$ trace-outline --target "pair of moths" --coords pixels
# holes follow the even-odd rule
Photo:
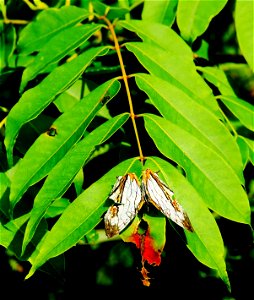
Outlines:
[[[186,230],[193,231],[193,228],[187,215],[183,208],[174,197],[174,193],[170,189],[159,177],[157,173],[156,173],[148,169],[143,172],[141,186],[135,173],[129,173],[123,176],[118,176],[117,180],[112,189],[109,198],[115,202],[112,206],[110,206],[104,217],[105,228],[106,236],[111,237],[118,234],[126,228],[135,217],[145,202],[151,203],[167,217]]]

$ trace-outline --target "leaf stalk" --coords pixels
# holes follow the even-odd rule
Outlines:
[[[140,161],[143,162],[145,160],[142,149],[139,136],[137,127],[135,119],[136,119],[136,116],[134,112],[132,99],[128,82],[128,77],[124,66],[123,59],[120,49],[119,43],[115,32],[113,24],[104,16],[100,18],[105,21],[112,36],[115,48],[118,58],[122,74],[122,78],[124,82],[128,101],[130,110],[130,115],[132,122],[135,135],[139,152]]]

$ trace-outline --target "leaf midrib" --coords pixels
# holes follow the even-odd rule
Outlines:
[[[199,126],[198,128],[195,123],[191,122],[191,119],[186,118],[188,117],[188,116],[181,114],[183,113],[178,111],[176,107],[171,104],[173,103],[168,102],[165,98],[165,97],[161,95],[160,91],[154,89],[152,85],[145,80],[143,76],[142,78],[141,76],[142,80],[146,81],[146,82],[161,98],[165,99],[166,102],[175,110],[180,113],[181,116],[186,120],[187,120],[190,125],[194,128],[206,139],[212,144],[215,149],[217,149],[218,153],[223,154],[219,157],[221,157],[225,163],[226,164],[231,168],[234,173],[236,172],[225,158],[224,154],[220,150],[220,148],[216,147],[216,143],[215,145],[212,140],[211,140],[209,136],[207,137],[203,132],[199,130]],[[202,108],[202,109],[206,109],[204,107],[197,102],[194,101],[194,105],[196,105]],[[206,112],[209,113],[209,111]],[[212,117],[212,114],[211,115]]]
[[[89,16],[89,14],[88,12],[84,12],[84,15],[82,17],[80,16],[72,20],[71,20],[67,23],[62,24],[62,26],[58,27],[54,30],[50,31],[50,33],[45,34],[41,36],[39,36],[41,37],[35,40],[37,41],[31,41],[30,43],[26,43],[25,49],[24,52],[30,51],[32,50],[26,50],[29,49],[31,47],[30,45],[36,44],[42,40],[48,37],[55,35],[56,32],[59,32],[66,28],[70,27],[70,26],[72,23],[75,27],[75,23],[77,23]]]
[[[33,70],[33,74],[37,72],[41,72],[44,68],[46,68],[48,64],[52,64],[51,63],[60,59],[68,52],[83,44],[93,33],[93,32],[98,30],[103,25],[97,25],[97,26],[92,29],[91,29],[84,34],[80,38],[76,39],[74,43],[73,44],[69,44],[67,48],[64,49],[64,51],[59,52],[57,56],[51,57],[51,59],[46,61],[47,65],[45,65],[45,61],[39,61],[35,70],[34,72]],[[41,57],[42,56],[43,57],[40,52],[37,57],[38,59],[38,61]],[[84,40],[83,40],[85,35],[86,39]],[[81,44],[82,39],[83,41]]]
[[[85,121],[86,120],[91,116],[96,108],[101,103],[100,98],[98,102],[94,104],[93,108],[86,117],[85,120],[83,118],[83,122],[81,122],[77,127],[76,126],[74,131],[71,132],[73,133],[66,138],[63,143],[61,143],[55,151],[49,156],[48,160],[44,162],[36,172],[33,172],[26,182],[26,184],[23,184],[23,187],[16,197],[15,201],[16,202],[12,201],[15,205],[19,200],[21,196],[19,195],[22,194],[25,185],[26,185],[30,182],[39,171],[39,170],[43,169],[48,162],[49,161],[56,155],[58,151],[66,145],[66,144],[80,128]],[[112,85],[114,81],[113,81],[107,90],[112,86]],[[105,96],[106,92],[106,90],[104,94]]]
[[[191,165],[192,163],[201,173],[205,175],[205,176],[216,190],[219,194],[223,196],[223,198],[227,199],[228,200],[228,196],[227,198],[222,191],[218,190],[217,186],[216,186],[210,178],[210,177],[206,175],[207,174],[203,172],[196,163],[197,162],[192,160],[188,157],[186,152],[183,152],[175,142],[172,137],[171,138],[163,128],[162,130],[162,127],[158,125],[158,123],[151,118],[150,118],[160,129],[161,127],[161,131],[163,131],[165,135],[169,137],[169,139],[173,141],[177,148],[183,153],[185,157],[187,157],[189,161],[191,161]],[[235,210],[237,211],[237,213],[243,217],[243,220],[245,220],[245,216],[242,215],[236,207],[231,201],[228,201]],[[204,147],[205,147],[211,151],[211,148],[207,147],[206,145],[202,143]],[[217,156],[218,156],[217,153],[212,150]],[[149,116],[147,115],[145,116],[149,118]],[[235,177],[238,181],[238,179],[236,176]]]
[[[200,239],[200,235],[195,231],[195,233],[198,237],[199,239],[202,243],[202,244],[207,251],[207,252],[209,255],[209,256],[218,268],[217,267],[218,271],[220,268],[216,260],[215,261],[213,257],[210,253],[210,251],[208,251],[208,249],[204,243],[203,242],[201,237]],[[158,166],[159,169],[161,170],[162,174],[165,173],[164,170],[160,168],[160,164],[158,163],[157,162],[157,161],[152,158],[148,158],[153,161],[154,164]],[[165,179],[165,176],[164,177]],[[199,197],[199,194],[198,195]]]
[[[203,100],[202,98],[199,99],[192,91],[189,87],[185,85],[170,73],[164,67],[164,66],[158,63],[153,56],[149,56],[141,49],[132,43],[128,43],[127,46],[130,45],[134,48],[141,52],[144,57],[149,60],[156,65],[164,72],[165,72],[172,81],[176,83],[176,86],[178,86],[184,90],[199,102]],[[150,74],[154,74],[154,76],[156,76],[152,70],[152,73],[149,69],[149,68],[145,67],[149,72]],[[163,52],[165,52],[164,48],[160,50]],[[139,43],[141,44],[145,44],[144,41],[143,43]],[[138,43],[137,41],[136,43]]]
[[[91,212],[82,223],[74,228],[73,229],[73,230],[68,233],[64,239],[64,240],[68,238],[75,232],[94,214],[98,211],[101,206],[103,206],[105,201],[103,200],[100,204],[95,207],[97,208],[92,211]],[[49,252],[45,252],[47,253],[47,257],[50,257],[50,253],[54,252],[54,250],[63,242],[63,238],[59,243],[52,248],[51,249]],[[127,172],[133,165],[137,159],[138,158],[134,158],[133,160],[128,167],[126,171]],[[35,262],[38,261],[38,255],[34,262],[33,267],[37,265],[39,264]],[[82,236],[85,234],[83,233],[80,235]],[[40,251],[39,249],[39,253],[43,253]],[[78,199],[74,200],[77,201],[77,200]],[[94,184],[97,182],[93,183]],[[48,240],[48,235],[47,238]],[[40,260],[39,261],[40,263]]]
[[[118,122],[121,117],[125,115],[126,114],[122,114],[119,118],[115,120],[115,121],[105,134],[98,143],[99,144],[100,144],[112,129],[117,122]],[[60,197],[63,192],[64,194],[63,190],[66,190],[67,187],[68,189],[68,185],[65,185],[64,189],[63,189],[59,192],[58,193],[54,198]],[[37,227],[36,224],[35,222],[30,230],[30,232],[32,232],[34,227]],[[47,207],[51,204],[50,202],[49,204],[47,204]],[[46,207],[46,205],[43,205],[43,208]],[[88,152],[90,153],[93,151],[91,150]],[[37,200],[36,199],[35,197],[35,200],[36,201],[39,201]],[[67,155],[68,157],[68,153],[69,153],[68,151]],[[75,176],[74,174],[74,176],[73,179]],[[88,156],[89,158],[89,155]],[[70,183],[71,185],[71,182]],[[41,209],[41,206],[40,207]]]

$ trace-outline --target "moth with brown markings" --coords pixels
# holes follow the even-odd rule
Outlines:
[[[183,228],[192,232],[193,228],[187,214],[178,201],[174,197],[174,192],[159,178],[158,174],[149,169],[147,169],[143,172],[141,186],[135,173],[129,173],[123,176],[118,176],[117,180],[112,189],[109,198],[115,202],[112,206],[110,206],[104,216],[105,230],[107,236],[112,237],[122,232],[131,222],[135,217],[145,202],[149,204],[151,203],[168,218]]]

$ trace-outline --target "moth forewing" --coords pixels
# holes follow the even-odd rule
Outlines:
[[[122,190],[124,185],[125,177],[123,180],[123,176],[119,176],[118,175],[117,180],[114,185],[109,196],[109,199],[113,200],[114,202],[119,203],[121,202]]]
[[[149,168],[143,172],[142,183],[143,194],[145,195],[145,199],[150,202],[158,209],[168,218],[180,226],[190,231],[194,231],[193,230],[191,223],[186,213],[183,208],[174,197],[173,191],[159,178],[158,174],[153,172]]]
[[[118,213],[118,206],[114,205],[111,205],[104,216],[105,231],[107,236],[110,237],[111,237],[119,233],[119,229],[120,231],[118,224],[119,224]]]
[[[105,228],[106,235],[109,237],[113,237],[113,236],[118,234],[129,224],[131,220],[129,216],[125,213],[125,207],[122,205],[112,205],[108,210],[104,216]]]
[[[111,237],[119,233],[127,227],[134,218],[142,206],[144,202],[141,193],[140,185],[137,176],[133,173],[129,173],[124,176],[119,176],[109,196],[115,203],[109,208],[104,217],[105,228],[106,236]]]

